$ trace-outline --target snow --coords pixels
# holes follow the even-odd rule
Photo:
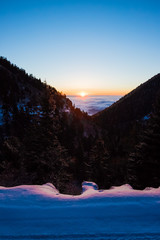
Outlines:
[[[3,114],[2,105],[0,105],[0,126],[3,125]]]
[[[0,187],[0,239],[71,239],[96,239],[100,240],[114,239],[118,240],[127,239],[160,239],[160,188],[148,188],[142,191],[138,190],[133,190],[130,185],[125,185],[117,187],[113,187],[108,190],[98,190],[98,186],[94,183],[90,182],[84,182],[82,186],[83,191],[82,194],[77,196],[61,194],[59,192],[51,182],[43,185],[25,185],[8,188],[4,187]]]
[[[82,183],[82,193],[87,192],[87,196],[89,192],[93,190],[98,190],[98,188],[97,184],[92,182],[86,182],[88,181]]]
[[[149,120],[150,119],[150,115],[149,114],[143,117],[144,122],[145,120]]]

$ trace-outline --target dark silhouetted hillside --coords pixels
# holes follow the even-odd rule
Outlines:
[[[92,118],[103,130],[103,138],[107,146],[110,153],[110,161],[111,167],[115,169],[114,174],[114,179],[118,178],[117,184],[122,181],[122,183],[127,182],[127,168],[128,160],[130,153],[134,151],[135,147],[139,142],[141,133],[147,128],[151,113],[152,113],[157,98],[160,94],[160,74],[158,74],[152,78],[135,89],[128,94],[123,97],[118,101],[109,107],[93,116]]]
[[[39,184],[47,182],[52,182],[62,191],[76,192],[84,178],[84,158],[90,153],[90,145],[97,139],[98,131],[94,124],[90,124],[88,115],[73,106],[71,101],[63,95],[56,91],[56,89],[42,82],[31,75],[29,75],[23,70],[12,64],[6,59],[1,57],[0,60],[0,185],[11,186],[21,184]]]
[[[158,95],[160,94],[160,74],[158,74],[152,78],[135,89],[128,94],[123,97],[118,101],[109,107],[102,111],[94,115],[94,119],[102,126],[106,129],[112,128],[119,129],[123,128],[126,129],[135,121],[140,120],[144,117],[151,113],[154,104],[157,96]]]
[[[51,182],[62,192],[73,194],[78,194],[81,190],[81,183],[85,180],[96,182],[100,188],[108,188],[114,185],[121,185],[128,182],[133,186],[139,188],[143,188],[146,186],[158,186],[160,179],[159,175],[160,171],[159,156],[160,156],[159,135],[160,124],[159,119],[159,108],[160,104],[155,105],[157,97],[160,95],[160,73],[125,96],[108,108],[90,118],[85,112],[73,106],[71,101],[52,87],[30,75],[23,70],[12,64],[6,59],[1,57],[0,60],[0,185],[11,186],[25,184],[42,184],[47,182]],[[156,108],[156,112],[152,111]]]
[[[132,91],[128,94],[123,97],[118,101],[109,107],[93,116],[94,121],[98,123],[103,129],[105,129],[112,139],[113,144],[116,144],[121,146],[121,142],[125,141],[126,136],[126,143],[127,147],[131,147],[134,143],[134,131],[136,135],[139,130],[138,126],[143,124],[143,120],[147,119],[152,111],[153,107],[157,97],[160,93],[160,74],[158,74]],[[132,137],[132,140],[127,139],[131,133]]]
[[[146,187],[159,187],[160,185],[160,95],[157,99],[152,112],[149,120],[145,130],[141,132],[140,140],[139,141],[134,148],[133,152],[130,155],[128,160],[127,169],[127,179],[130,184],[135,188],[143,189]]]

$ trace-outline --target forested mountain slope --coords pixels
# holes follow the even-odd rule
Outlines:
[[[126,95],[109,107],[98,113],[94,115],[94,119],[102,125],[105,129],[109,128],[114,125],[117,129],[123,127],[122,125],[125,125],[126,129],[133,121],[139,120],[146,116],[146,115],[150,114],[153,108],[153,104],[155,103],[156,98],[160,93],[160,74],[157,74],[157,75],[153,77]]]
[[[157,98],[160,94],[160,74],[158,74],[152,78],[135,89],[128,94],[123,97],[118,101],[109,107],[93,116],[93,120],[101,127],[106,130],[107,138],[109,135],[110,141],[110,148],[115,152],[117,148],[117,154],[122,154],[123,155],[132,149],[138,139],[137,138],[140,129],[144,127],[149,116],[153,109],[153,105],[155,104]]]
[[[41,82],[41,80],[29,75],[23,70],[12,64],[6,59],[1,57],[0,60],[0,145],[0,185],[11,186],[19,184],[38,184],[48,182],[52,182],[62,191],[76,192],[76,188],[83,181],[84,175],[84,165],[83,161],[84,157],[88,155],[90,151],[90,146],[95,142],[99,135],[98,130],[94,125],[88,122],[89,118],[87,114],[74,107],[71,101],[63,95],[56,91],[56,89]]]
[[[160,90],[160,73],[125,96],[108,108],[92,117],[73,106],[71,101],[52,87],[30,75],[23,70],[12,64],[6,59],[1,57],[0,60],[0,185],[5,186],[12,186],[26,184],[43,184],[47,182],[53,183],[61,192],[77,194],[81,192],[81,184],[84,180],[96,182],[100,188],[108,188],[114,185],[121,185],[129,182],[134,188],[144,188],[147,186],[159,186],[160,182],[160,164],[159,160],[160,152],[160,125],[159,116],[160,106],[159,102]]]

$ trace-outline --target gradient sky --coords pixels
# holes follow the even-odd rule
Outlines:
[[[160,0],[20,0],[6,0],[0,2],[0,55],[5,57],[13,63],[39,78],[66,94],[77,93],[84,90],[90,94],[123,94],[128,92],[154,75],[160,72]]]

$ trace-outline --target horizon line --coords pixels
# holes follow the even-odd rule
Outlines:
[[[80,96],[82,92],[85,93],[85,96],[108,96],[106,95],[111,96],[123,96],[127,94],[131,91],[133,90],[115,91],[105,91],[107,92],[103,91],[102,92],[100,91],[96,91],[98,92],[84,90],[76,91],[77,90],[66,91],[68,90],[64,91],[63,90],[61,91],[57,90],[60,92],[65,95],[70,96]]]
[[[84,98],[92,96],[123,96],[126,94],[88,94],[85,96],[81,98]],[[79,94],[64,94],[67,96],[74,96],[81,97]]]

